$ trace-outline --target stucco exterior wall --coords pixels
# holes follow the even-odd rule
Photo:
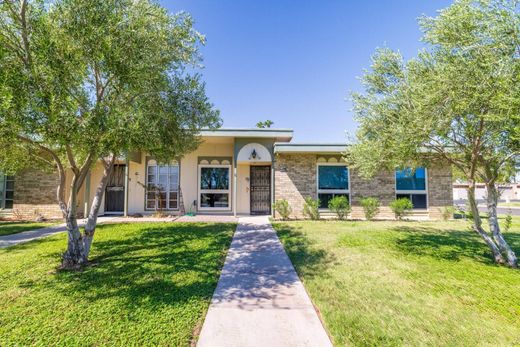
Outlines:
[[[249,183],[250,171],[250,164],[238,164],[237,167],[237,213],[242,214],[246,214],[250,213],[250,187]]]
[[[182,158],[180,162],[180,185],[182,192],[185,209],[188,211],[190,206],[195,210],[197,206],[193,206],[193,202],[198,200],[198,157],[233,157],[234,145],[233,143],[217,143],[203,142],[198,149]],[[232,177],[230,177],[231,193],[231,201],[233,196],[233,192]],[[231,175],[233,174],[233,170],[231,167]],[[228,212],[232,211],[231,207]]]

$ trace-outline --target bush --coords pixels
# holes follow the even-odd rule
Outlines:
[[[441,214],[442,212],[442,218],[445,222],[446,221],[450,219],[454,217],[453,216],[455,212],[455,208],[452,206],[447,206],[443,208]]]
[[[390,203],[390,207],[394,213],[397,220],[401,220],[403,216],[407,214],[409,210],[413,209],[413,205],[409,198],[401,198],[395,200]]]
[[[351,209],[348,199],[344,196],[336,196],[330,200],[328,204],[328,208],[332,211],[336,213],[338,217],[338,219],[342,220],[346,218],[346,216],[350,213]]]
[[[504,231],[507,232],[509,231],[512,225],[512,219],[511,210],[509,210],[505,218],[504,223]]]
[[[288,201],[284,199],[280,199],[282,200],[277,200],[273,205],[274,210],[281,216],[282,220],[288,220],[292,211]]]
[[[379,212],[380,203],[378,199],[374,197],[365,197],[367,198],[362,198],[360,202],[363,208],[365,217],[368,220],[373,220],[374,218]]]
[[[312,220],[318,220],[320,219],[319,206],[320,201],[318,199],[314,199],[310,197],[306,197],[308,198],[305,198],[305,202],[303,210],[304,215]]]

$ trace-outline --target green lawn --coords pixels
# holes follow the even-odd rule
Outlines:
[[[378,346],[424,345],[433,346],[471,346],[482,345],[505,346],[520,345],[520,271],[493,265],[486,247],[475,233],[468,230],[468,223],[461,221],[437,222],[368,222],[302,221],[296,222],[278,223],[274,225],[308,292],[321,313],[336,346]],[[504,234],[518,253],[520,253],[520,219],[515,218],[512,232]]]
[[[125,346],[160,345],[189,345],[194,331],[202,321],[217,283],[220,271],[236,224],[171,223],[99,225],[90,259],[95,264],[80,272],[55,271],[66,245],[66,235],[62,234],[0,250],[0,346],[15,345],[79,345],[90,346],[113,345]]]
[[[505,203],[507,202],[502,202],[497,205],[500,207],[520,207],[520,202],[513,202]]]
[[[0,236],[8,235],[13,234],[19,233],[25,231],[37,229],[45,227],[52,225],[57,223],[41,222],[32,222],[10,221],[0,221]]]

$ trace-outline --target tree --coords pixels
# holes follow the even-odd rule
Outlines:
[[[389,49],[379,49],[373,57],[372,68],[362,79],[365,92],[352,94],[356,116],[360,124],[356,142],[350,150],[351,161],[368,177],[381,167],[392,168],[415,167],[441,159],[453,165],[469,183],[468,198],[473,216],[473,228],[490,248],[497,263],[507,262],[510,267],[517,267],[516,256],[503,237],[496,217],[497,181],[518,159],[520,152],[520,27],[519,2],[515,0],[495,0],[483,1],[459,0],[433,18],[424,17],[419,20],[427,47],[418,53],[417,57],[405,62],[400,54]],[[484,231],[475,200],[475,184],[476,180],[483,180],[488,190],[489,233]]]
[[[166,162],[196,148],[199,141],[198,133],[201,127],[219,127],[220,119],[218,113],[209,102],[199,75],[186,73],[189,65],[196,67],[200,59],[197,49],[205,38],[193,29],[191,17],[184,13],[172,15],[159,5],[147,0],[59,0],[51,3],[23,0],[19,1],[8,0],[0,2],[0,168],[8,172],[35,166],[58,173],[60,183],[57,189],[57,199],[67,225],[68,245],[63,257],[62,268],[77,268],[87,264],[101,200],[110,173],[117,158],[133,151],[147,151],[159,161]],[[92,166],[99,161],[104,165],[104,172],[92,202],[84,232],[80,232],[77,222],[77,194]],[[70,186],[66,187],[66,177],[69,173],[72,178]]]
[[[259,128],[270,128],[274,123],[274,122],[270,120],[265,120],[267,121],[261,121],[256,124],[256,127]]]

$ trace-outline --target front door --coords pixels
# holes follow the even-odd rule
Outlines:
[[[123,212],[124,208],[124,187],[125,165],[115,164],[112,172],[109,177],[106,189],[105,196],[105,212]]]
[[[250,213],[254,215],[263,215],[271,213],[271,166],[250,166]]]

